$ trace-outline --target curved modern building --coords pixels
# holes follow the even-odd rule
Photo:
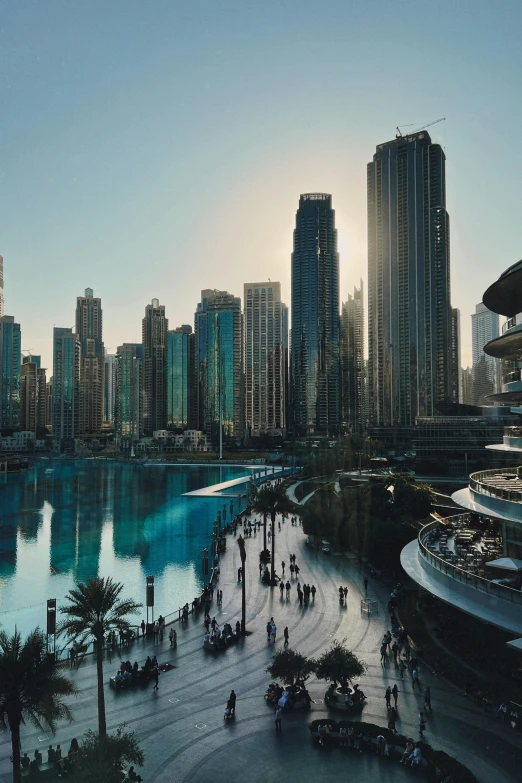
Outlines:
[[[469,486],[453,494],[452,498],[466,512],[444,520],[436,520],[422,528],[417,539],[405,547],[401,555],[402,568],[424,589],[457,608],[512,633],[522,635],[522,478],[515,467],[485,470],[470,474]],[[489,400],[509,405],[522,405],[522,260],[509,268],[484,294],[483,303],[489,310],[508,317],[501,334],[483,347],[486,354],[503,360],[502,392],[489,396]],[[522,427],[505,427],[502,444],[490,445],[488,449],[509,453],[519,453],[522,466]]]

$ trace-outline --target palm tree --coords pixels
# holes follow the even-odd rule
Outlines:
[[[40,730],[45,731],[44,722],[55,735],[57,719],[73,720],[70,710],[62,701],[62,697],[76,695],[76,689],[69,679],[58,674],[57,666],[53,657],[47,655],[46,640],[38,627],[22,642],[20,633],[16,630],[13,636],[9,636],[4,632],[0,632],[0,728],[11,732],[13,771],[13,782],[18,783],[22,780],[20,761],[20,726],[28,721]]]
[[[271,558],[271,585],[274,586],[275,580],[275,522],[277,514],[282,514],[291,513],[294,509],[294,504],[290,500],[283,489],[276,487],[269,486],[263,488],[259,491],[253,506],[254,511],[264,514],[265,524],[265,550],[266,548],[266,522],[267,516],[270,516],[272,523]]]
[[[246,629],[246,598],[245,575],[246,551],[245,542],[241,534],[237,540],[240,553],[240,557],[242,565],[242,610],[241,631],[243,635],[245,635]]]
[[[96,655],[98,699],[98,723],[100,736],[106,736],[106,723],[102,659],[105,635],[112,631],[121,632],[127,630],[131,627],[126,615],[137,612],[142,606],[131,599],[119,599],[124,586],[108,578],[96,577],[80,584],[66,595],[69,605],[60,608],[60,612],[65,615],[65,619],[59,624],[58,633],[67,635],[71,639],[79,639],[81,646],[93,637],[95,641]]]

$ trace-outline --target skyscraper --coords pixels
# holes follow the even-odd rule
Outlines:
[[[194,337],[191,325],[183,325],[168,332],[167,355],[167,426],[184,429],[193,427],[193,420],[194,406],[193,402],[194,392]]]
[[[105,352],[104,359],[104,371],[103,418],[104,422],[109,423],[113,423],[114,419],[114,414],[116,387],[116,355]]]
[[[167,401],[167,342],[168,320],[165,315],[165,307],[160,305],[158,299],[153,299],[151,304],[146,306],[145,315],[142,321],[142,342],[144,349],[144,402],[143,425],[145,435],[151,436],[154,431],[164,429],[166,425]]]
[[[368,331],[369,353],[368,381],[369,385],[370,423],[378,425],[414,424],[416,416],[435,415],[437,402],[451,400],[451,316],[449,260],[449,218],[446,208],[445,177],[445,156],[440,146],[432,143],[428,132],[422,131],[379,145],[367,171],[368,225]]]
[[[101,300],[93,296],[92,288],[87,288],[83,297],[77,297],[76,318],[76,330],[81,346],[79,431],[82,435],[101,433],[103,417],[103,402],[104,350],[102,336],[102,319]]]
[[[244,288],[245,358],[245,378],[246,426],[251,436],[284,434],[286,426],[285,416],[286,412],[286,372],[285,363],[287,356],[285,347],[289,337],[285,333],[288,321],[285,317],[286,305],[281,302],[280,282],[245,283]]]
[[[365,427],[364,394],[365,369],[364,362],[364,307],[363,286],[362,279],[358,290],[355,286],[353,297],[349,293],[347,301],[343,303],[341,321],[342,325],[341,334],[342,412],[342,418],[343,428],[351,432],[362,433]]]
[[[3,257],[4,256],[0,255],[0,318],[4,317],[4,308],[5,310],[4,301],[4,290],[3,267]]]
[[[498,359],[485,354],[483,349],[486,344],[499,336],[499,315],[490,311],[482,302],[476,305],[476,312],[471,315],[472,325],[472,374],[473,404],[480,405],[491,404],[486,401],[486,396],[500,391],[500,363]]]
[[[115,424],[115,431],[118,437],[128,440],[129,444],[143,436],[144,382],[144,346],[140,344],[126,343],[117,348],[116,361],[116,386],[114,420]]]
[[[318,193],[301,194],[294,233],[292,260],[291,355],[291,405],[293,430],[295,435],[311,433],[336,434],[340,426],[340,323],[339,300],[339,262],[335,224],[335,214],[331,204],[331,195]]]
[[[243,323],[241,309],[241,300],[225,291],[207,290],[202,291],[195,316],[195,359],[197,379],[197,403],[199,426],[211,440],[215,448],[219,445],[221,420],[223,436],[240,443],[244,434],[244,386],[243,363]]]
[[[456,403],[462,402],[461,383],[461,353],[460,346],[461,342],[460,333],[460,310],[457,308],[451,308],[451,379],[450,398],[451,402]]]
[[[2,316],[0,320],[0,428],[18,430],[20,426],[20,376],[21,354],[21,333],[20,324],[16,323],[13,316]]]
[[[41,361],[40,356],[29,355],[23,357],[21,369],[21,429],[34,432],[38,429],[46,427],[46,370],[40,367]]]
[[[80,377],[81,345],[79,337],[71,328],[54,327],[53,332],[53,368],[52,391],[52,429],[53,437],[57,440],[60,451],[73,448],[73,441],[79,434],[80,410]]]

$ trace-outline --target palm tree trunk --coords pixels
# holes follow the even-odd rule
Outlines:
[[[246,632],[246,595],[245,576],[246,578],[245,566],[246,558],[243,560],[242,558],[242,611],[241,630],[243,637]]]
[[[268,515],[264,514],[264,524],[263,528],[264,534],[264,546],[263,548],[265,552],[267,548],[267,516]]]
[[[98,702],[98,713],[99,733],[100,737],[107,735],[106,723],[105,700],[104,694],[103,673],[102,657],[103,651],[103,637],[100,639],[96,638],[96,656],[97,678]]]
[[[20,758],[21,760],[20,741],[20,721],[8,724],[10,725],[12,749],[13,769],[13,783],[21,783],[22,780]]]
[[[275,518],[276,514],[272,514],[272,527],[271,550],[271,585],[273,588],[275,581]]]

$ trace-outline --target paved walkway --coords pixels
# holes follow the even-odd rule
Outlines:
[[[384,781],[409,779],[401,766],[371,757],[346,755],[337,749],[322,750],[313,745],[307,727],[310,720],[328,715],[322,700],[327,685],[310,679],[309,690],[316,702],[309,713],[284,714],[282,735],[275,735],[273,712],[262,698],[270,677],[265,672],[275,647],[267,642],[265,622],[273,615],[278,627],[277,649],[282,646],[283,628],[288,624],[291,646],[309,657],[321,653],[334,638],[347,638],[350,647],[369,665],[361,684],[368,697],[362,719],[385,726],[388,722],[383,692],[388,684],[399,683],[399,731],[417,738],[417,717],[422,697],[413,691],[409,679],[402,684],[392,664],[383,669],[379,662],[380,641],[385,627],[388,588],[380,584],[370,584],[369,595],[379,602],[379,615],[369,620],[360,616],[360,604],[363,576],[352,559],[307,549],[302,529],[285,522],[276,540],[276,562],[279,573],[281,558],[288,562],[290,552],[296,552],[301,582],[314,583],[318,590],[315,603],[300,608],[293,578],[290,600],[281,600],[279,590],[263,586],[259,579],[258,556],[263,536],[246,540],[247,629],[253,633],[237,646],[216,654],[202,650],[202,618],[190,619],[187,627],[177,625],[178,649],[170,651],[167,637],[155,650],[160,662],[171,661],[176,668],[160,677],[159,693],[149,689],[115,692],[106,686],[107,723],[110,731],[124,721],[138,733],[147,759],[142,773],[145,783],[163,783],[233,779],[275,781],[290,773],[303,781],[338,780],[343,768],[357,775],[358,783],[378,779]],[[427,722],[426,741],[464,761],[482,783],[512,783],[519,778],[522,749],[521,736],[482,713],[448,684],[421,670],[422,685],[431,685],[433,712]],[[55,739],[44,737],[28,725],[22,731],[22,748],[30,752],[59,741],[67,749],[71,738],[96,727],[96,685],[94,663],[86,659],[72,676],[82,693],[73,703],[75,724],[61,726]],[[221,562],[222,609],[212,608],[219,622],[227,621],[234,625],[240,614],[241,588],[236,579],[240,560],[235,538],[228,536],[228,549]],[[0,735],[0,783],[10,781],[10,738],[6,732]],[[125,656],[142,663],[155,647],[151,641],[139,640]],[[233,724],[223,724],[223,710],[232,687],[237,693],[237,716]],[[349,587],[348,608],[338,606],[338,587],[342,583]],[[117,668],[117,664],[105,663],[106,680]]]

